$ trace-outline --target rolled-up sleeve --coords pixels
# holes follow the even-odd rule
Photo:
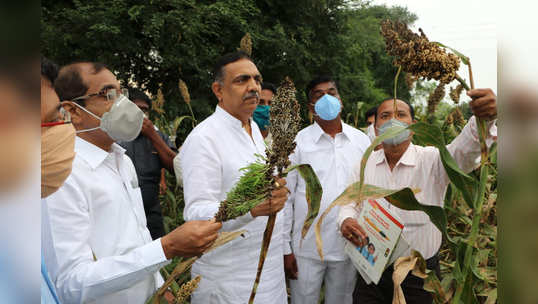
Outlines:
[[[180,159],[182,171],[185,206],[183,215],[186,221],[195,220],[207,220],[213,218],[219,209],[220,203],[219,196],[221,192],[223,175],[222,171],[221,160],[216,149],[209,139],[195,134],[190,136],[182,147],[180,154]],[[237,230],[250,222],[254,219],[249,211],[246,214],[235,219],[224,222],[221,231],[232,231]]]

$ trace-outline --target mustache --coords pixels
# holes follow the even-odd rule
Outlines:
[[[248,92],[243,98],[243,102],[244,101],[251,98],[255,97],[258,101],[260,97],[258,92],[256,91],[252,91]]]

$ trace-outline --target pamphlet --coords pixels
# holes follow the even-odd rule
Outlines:
[[[383,198],[375,200],[371,199],[365,202],[357,220],[359,224],[364,230],[367,235],[366,241],[366,245],[362,247],[358,247],[346,240],[345,250],[357,270],[369,285],[371,282],[378,283],[384,270],[399,257],[405,255],[409,250],[409,246],[401,236],[404,227],[400,219],[397,214],[386,209],[381,206],[378,201],[385,200]]]

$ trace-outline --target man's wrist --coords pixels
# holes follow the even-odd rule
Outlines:
[[[167,235],[161,237],[161,243],[163,250],[164,253],[167,260],[168,260],[174,257],[173,256],[171,253],[170,243],[169,243]]]

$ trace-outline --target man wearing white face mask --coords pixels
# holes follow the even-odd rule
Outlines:
[[[316,249],[315,236],[311,228],[301,245],[301,223],[305,220],[307,213],[304,180],[293,170],[286,179],[291,192],[285,208],[284,259],[286,273],[290,281],[292,304],[303,304],[318,303],[322,283],[325,282],[325,304],[336,303],[351,304],[356,275],[356,271],[344,252],[344,240],[338,232],[336,225],[337,207],[328,214],[322,226],[322,237],[324,241],[324,261],[321,261]],[[310,164],[321,182],[323,190],[319,212],[320,216],[329,205],[348,185],[351,173],[352,165],[361,159],[363,153],[370,144],[369,138],[362,132],[342,122],[340,115],[342,106],[339,94],[334,80],[326,76],[321,76],[312,80],[307,87],[308,108],[313,115],[315,123],[300,131],[296,138],[297,147],[290,157],[292,164]]]
[[[388,189],[397,189],[405,187],[422,189],[416,196],[417,200],[423,204],[443,207],[444,199],[449,180],[440,158],[439,150],[433,147],[422,147],[411,143],[411,134],[408,130],[383,142],[383,149],[372,153],[366,164],[364,175],[365,183]],[[460,134],[446,147],[463,171],[467,173],[479,166],[480,148],[477,130],[476,117],[487,120],[487,132],[486,145],[491,145],[496,138],[495,118],[497,113],[495,94],[489,89],[475,89],[467,93],[473,100],[470,104],[473,115]],[[428,269],[435,270],[439,276],[440,270],[437,255],[442,239],[441,233],[423,211],[405,211],[384,202],[384,208],[390,209],[397,213],[403,221],[404,227],[402,237],[409,243],[410,247],[420,252],[426,260]],[[394,100],[390,99],[381,103],[377,109],[375,123],[377,136],[394,126],[402,126],[406,127],[415,122],[412,105],[397,99],[396,113],[394,113]],[[354,303],[368,304],[373,303],[392,303],[393,291],[392,275],[393,269],[392,264],[384,271],[378,284],[368,284],[359,276],[354,294]],[[342,235],[357,246],[364,246],[366,236],[356,220],[359,211],[352,205],[341,206],[338,222]],[[409,274],[401,285],[407,303],[432,303],[432,295],[423,289],[424,280]],[[361,163],[357,163],[353,175],[352,182],[359,181]]]
[[[44,231],[42,243],[46,266],[62,303],[144,303],[163,282],[157,270],[175,256],[187,257],[201,254],[216,238],[221,224],[208,221],[195,221],[183,225],[163,237],[153,241],[147,228],[141,193],[133,164],[116,141],[129,141],[137,136],[142,126],[143,112],[123,94],[116,77],[101,63],[81,62],[62,67],[55,82],[55,89],[71,117],[71,121],[76,130],[75,150],[76,154],[71,173],[63,185],[54,193],[45,199]]]

